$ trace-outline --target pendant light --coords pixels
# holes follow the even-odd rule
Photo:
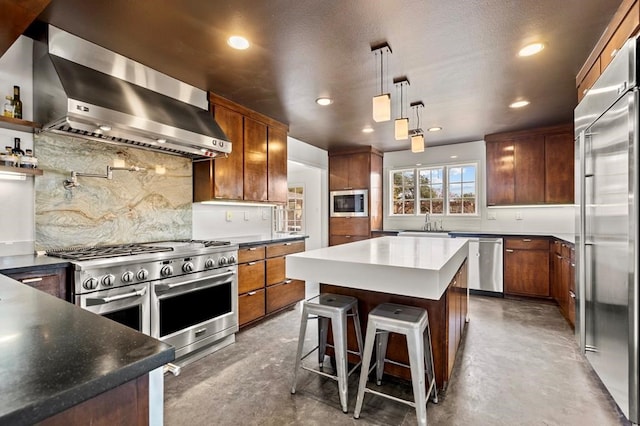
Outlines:
[[[380,56],[380,95],[374,96],[372,101],[373,115],[373,120],[377,122],[382,122],[390,120],[391,116],[391,98],[389,93],[383,93],[384,89],[384,55],[386,52],[388,56],[392,51],[387,41],[382,43],[371,47],[371,51],[375,53],[376,59],[379,54]]]
[[[394,84],[399,87],[400,93],[400,118],[395,120],[395,140],[405,140],[408,138],[409,126],[409,119],[404,117],[404,108],[404,93],[405,87],[409,85],[409,81],[406,77],[402,77],[398,79],[394,79]]]
[[[424,152],[424,133],[420,126],[420,118],[421,112],[425,105],[420,101],[417,102],[413,102],[410,106],[415,109],[416,113],[416,120],[417,124],[416,128],[411,131],[412,134],[411,139],[411,152],[416,153]]]

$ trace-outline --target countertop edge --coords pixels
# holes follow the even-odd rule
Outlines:
[[[81,384],[59,393],[44,401],[39,401],[21,408],[13,412],[6,414],[0,419],[0,423],[4,423],[16,425],[29,425],[44,420],[97,396],[102,393],[106,392],[144,375],[159,367],[174,360],[175,356],[175,348],[171,347],[142,360],[137,361],[115,372]]]
[[[235,240],[231,237],[230,240],[233,244],[238,244],[239,248],[248,247],[259,245],[270,244],[281,242],[287,242],[307,239],[310,236],[306,235],[293,235],[291,236],[283,237],[267,239],[260,240],[246,241]]]

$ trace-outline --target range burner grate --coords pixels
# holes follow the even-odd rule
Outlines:
[[[125,245],[102,246],[98,246],[79,248],[51,250],[46,252],[47,255],[71,260],[88,260],[145,254],[162,252],[173,251],[173,247],[161,247],[137,244],[123,244]]]

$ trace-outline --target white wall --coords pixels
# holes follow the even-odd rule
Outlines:
[[[35,192],[34,187],[34,177],[26,177],[25,180],[17,181],[0,179],[0,221],[2,228],[0,235],[0,256],[32,253],[34,249],[35,230],[34,219]],[[32,40],[21,35],[16,41],[0,58],[0,105],[4,105],[6,95],[13,95],[13,85],[20,86],[23,105],[23,118],[27,120],[33,120]],[[13,146],[14,137],[20,137],[22,149],[33,149],[33,134],[0,128],[0,149],[4,150],[4,146]]]
[[[424,216],[420,215],[412,217],[395,217],[389,216],[389,170],[405,167],[416,167],[416,163],[425,166],[448,164],[461,164],[471,162],[478,162],[478,191],[479,214],[475,217],[456,218],[448,216],[440,217],[434,214],[431,220],[443,218],[443,226],[446,230],[475,231],[520,232],[574,233],[574,205],[550,206],[486,207],[486,157],[484,140],[465,143],[428,148],[422,153],[413,153],[409,150],[385,153],[383,161],[384,196],[383,211],[383,228],[387,230],[410,229],[420,229],[424,222]],[[519,221],[515,216],[522,217]],[[496,217],[490,220],[489,216]]]
[[[307,249],[319,248],[328,246],[328,152],[296,139],[288,137],[288,182],[290,186],[301,183],[305,186],[305,232],[309,237],[306,243]]]
[[[193,239],[218,240],[231,237],[239,237],[244,238],[253,237],[260,239],[271,237],[272,223],[272,205],[266,205],[258,206],[239,202],[233,203],[211,202],[213,203],[194,203],[192,207]]]

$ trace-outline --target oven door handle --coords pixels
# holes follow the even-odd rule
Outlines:
[[[132,292],[119,295],[112,296],[91,298],[87,298],[86,301],[87,306],[93,306],[112,302],[129,298],[142,296],[146,294],[147,287]]]
[[[184,281],[178,283],[168,284],[156,284],[154,288],[158,291],[167,291],[179,287],[191,284],[197,282],[207,280],[217,279],[226,277],[234,275],[236,272],[232,270],[223,273],[210,276],[202,277],[195,279]]]

